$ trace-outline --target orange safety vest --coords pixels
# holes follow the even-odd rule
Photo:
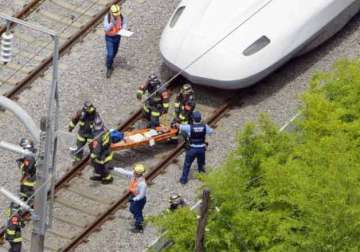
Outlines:
[[[121,18],[120,16],[115,18],[115,24],[110,31],[106,32],[106,35],[109,36],[114,36],[118,35],[117,33],[121,30],[122,26]]]
[[[143,181],[144,177],[139,177],[137,180],[135,176],[134,175],[131,179],[128,189],[129,192],[133,195],[137,195],[139,194],[138,189],[138,182],[139,182],[138,180],[142,179]]]

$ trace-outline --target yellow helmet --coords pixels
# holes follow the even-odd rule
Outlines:
[[[113,4],[111,7],[111,13],[115,16],[120,16],[121,9],[119,5],[117,4]]]
[[[139,163],[134,165],[134,169],[135,173],[139,174],[143,174],[145,171],[145,166],[142,164]]]

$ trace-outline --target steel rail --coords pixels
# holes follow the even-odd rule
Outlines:
[[[94,232],[99,229],[101,225],[105,223],[107,220],[111,219],[114,214],[127,203],[129,193],[125,193],[119,200],[111,205],[111,207],[102,214],[91,224],[86,227],[80,235],[75,238],[61,250],[65,252],[72,251],[78,246],[82,243]],[[184,151],[185,147],[185,142],[179,144],[170,154],[145,176],[147,182],[151,182],[154,179],[172,162]],[[220,107],[213,112],[211,116],[207,121],[210,126],[214,126],[226,113],[230,108],[233,102],[238,99],[238,95],[236,95],[229,99]]]
[[[55,194],[59,192],[61,189],[66,188],[71,181],[72,180],[79,176],[84,169],[89,165],[90,158],[90,154],[88,154],[78,163],[73,167],[55,183]],[[132,126],[140,119],[141,119],[142,115],[143,108],[141,106],[137,111],[133,112],[129,118],[124,122],[117,127],[117,130],[122,131],[124,131],[128,129]],[[1,228],[0,226],[0,237],[4,235],[5,227],[6,226],[2,226]],[[175,87],[177,83],[175,81],[170,84],[169,88],[173,88]]]
[[[59,56],[62,57],[67,51],[71,49],[72,46],[91,31],[102,19],[104,15],[108,12],[111,5],[117,3],[123,4],[126,0],[113,0],[106,5],[97,15],[95,15],[93,19],[80,28],[80,30],[72,36],[60,47],[59,52]],[[30,74],[20,81],[16,83],[15,87],[14,87],[3,95],[13,100],[18,93],[22,91],[28,85],[36,79],[40,75],[52,65],[53,56],[52,55],[43,60],[43,61],[40,65],[30,72]],[[25,9],[29,11],[34,7],[29,4]],[[21,11],[22,17],[26,15],[25,11]],[[32,4],[38,4],[41,0],[37,0]]]
[[[84,158],[76,165],[72,168],[61,178],[56,182],[55,189],[55,193],[62,189],[62,188],[66,187],[69,182],[80,174],[85,168],[89,163],[90,158],[90,154],[89,154]],[[133,112],[129,118],[124,122],[120,124],[117,128],[117,130],[122,131],[123,131],[127,130],[137,122],[142,116],[143,107],[140,107],[137,111]],[[174,89],[179,83],[176,81],[179,79],[175,79],[169,84],[168,88],[170,91]]]
[[[29,3],[24,5],[24,8],[17,13],[16,13],[14,17],[19,19],[23,19],[29,15],[37,8],[39,4],[45,0],[33,0]],[[7,27],[6,26],[4,27],[0,27],[0,35],[6,31]],[[15,26],[14,25],[13,22],[10,26],[11,27]]]
[[[55,194],[63,188],[66,187],[69,182],[80,174],[86,167],[89,163],[90,158],[90,154],[89,154],[84,158],[60,179],[56,182],[55,189]],[[117,128],[120,132],[126,130],[132,126],[141,116],[142,112],[142,108],[141,108],[131,115],[129,119],[127,120]]]

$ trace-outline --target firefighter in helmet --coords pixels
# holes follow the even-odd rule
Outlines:
[[[146,82],[140,86],[137,92],[137,99],[141,100],[144,94],[147,92],[148,96],[144,104],[143,110],[145,117],[149,123],[149,127],[154,128],[160,125],[160,116],[168,112],[169,106],[169,91],[162,87],[161,82],[155,74],[151,74]]]
[[[22,242],[22,235],[21,231],[24,226],[24,222],[22,221],[21,216],[19,212],[15,212],[10,216],[6,227],[5,234],[5,239],[9,242],[10,246],[9,252],[21,252]]]
[[[82,109],[76,112],[76,113],[71,120],[68,129],[70,133],[75,128],[78,123],[79,127],[77,135],[77,139],[76,143],[77,147],[73,152],[75,157],[75,161],[80,161],[83,156],[83,146],[87,143],[91,142],[93,138],[93,131],[95,120],[99,116],[94,105],[90,101],[85,101]]]
[[[173,121],[172,124],[176,123],[181,124],[192,124],[193,120],[192,119],[192,114],[195,108],[196,104],[194,99],[192,86],[189,84],[184,84],[181,89],[179,94],[177,96],[174,105],[175,108],[174,115],[175,116]]]
[[[4,243],[5,236],[7,227],[9,222],[9,220],[14,214],[19,213],[21,216],[23,213],[19,205],[13,202],[11,202],[9,207],[5,209],[4,213],[4,217],[6,221],[5,221],[4,225],[4,229],[0,229],[0,234],[1,232],[2,236],[0,236],[0,245],[3,245]]]
[[[102,184],[109,184],[113,182],[113,177],[110,172],[111,168],[112,170],[111,162],[113,158],[113,153],[111,149],[111,136],[110,131],[102,126],[103,128],[102,130],[100,129],[102,133],[96,137],[90,145],[91,155],[90,154],[91,159],[91,163],[94,168],[95,176],[90,177],[91,180],[96,181],[101,181]]]
[[[31,205],[32,200],[32,196],[34,192],[36,180],[36,161],[34,156],[32,155],[25,155],[24,157],[16,160],[17,164],[21,171],[22,175],[20,182],[20,197],[23,201],[27,202],[29,200],[28,204]],[[32,141],[28,139],[24,138],[23,137],[20,141],[19,145],[25,150],[29,151],[34,154],[36,153],[36,149],[35,149]]]
[[[168,210],[170,211],[174,211],[179,208],[184,207],[187,205],[183,198],[178,194],[176,193],[172,193],[169,198],[169,201],[170,205]]]

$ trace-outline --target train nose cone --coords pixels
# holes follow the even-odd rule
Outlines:
[[[226,48],[217,40],[194,34],[192,34],[176,41],[176,44],[171,46],[171,48],[165,47],[165,45],[170,45],[163,38],[160,44],[161,52],[164,60],[171,68],[177,71],[183,71],[182,75],[194,83],[223,88],[228,89],[233,89],[242,88],[248,86],[253,79],[251,75],[255,70],[253,64],[248,64],[248,59],[243,56],[241,51],[235,52]],[[173,50],[173,48],[177,48],[177,50]]]

